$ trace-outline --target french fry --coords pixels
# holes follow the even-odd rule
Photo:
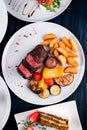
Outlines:
[[[43,38],[43,40],[45,40],[57,38],[55,34],[51,33],[50,34],[46,34]]]
[[[75,58],[79,57],[78,56],[78,55],[72,52],[68,52],[68,56]]]
[[[59,52],[66,57],[68,57],[68,52],[63,48],[59,47],[57,48],[58,52]]]
[[[64,55],[59,55],[58,58],[59,62],[63,65],[61,66],[66,66],[66,57],[62,56]]]
[[[74,41],[71,37],[69,40],[69,43],[70,41],[72,51],[77,52],[77,49]]]
[[[70,73],[77,74],[78,72],[77,68],[73,66],[67,66],[64,70],[65,73]]]
[[[68,46],[67,46],[65,47],[66,51],[68,51],[69,53],[70,49]]]
[[[71,45],[68,40],[66,36],[65,35],[62,39],[62,43],[63,41],[67,47],[68,46],[70,49],[71,47]]]
[[[49,46],[49,45],[52,40],[53,39],[49,39],[49,40],[42,41],[41,45],[42,44],[44,46]]]
[[[67,57],[67,60],[68,64],[72,65],[73,66],[78,67],[79,65],[77,61],[72,57]]]
[[[56,38],[52,40],[51,40],[49,44],[49,47],[52,47],[56,44],[58,44],[58,39]]]
[[[57,50],[55,48],[54,53],[54,55],[57,59],[59,55],[59,54]]]
[[[53,54],[54,52],[54,47],[51,47],[50,52],[50,54]]]
[[[59,44],[60,47],[65,49],[66,47],[64,42],[60,41]]]

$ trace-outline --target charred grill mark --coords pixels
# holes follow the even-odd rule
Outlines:
[[[48,114],[43,112],[39,112],[39,123],[43,125],[49,126],[60,130],[68,130],[68,126],[69,128],[68,124],[68,120],[66,119],[64,119],[60,117],[58,117],[54,115]]]

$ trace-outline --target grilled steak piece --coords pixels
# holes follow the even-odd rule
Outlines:
[[[50,114],[42,112],[39,112],[39,118],[38,122],[42,125],[44,125],[55,128],[59,130],[68,130],[69,126],[68,120],[66,119],[64,119],[60,117]]]
[[[30,53],[33,57],[36,62],[39,63],[43,63],[43,62],[47,56],[48,52],[46,51],[42,45],[37,45]]]
[[[23,59],[22,63],[20,63],[17,69],[18,71],[22,76],[23,77],[27,79],[28,79],[32,76],[32,72],[33,73],[39,68],[43,65],[43,61],[44,61],[48,54],[48,53],[44,48],[42,45],[37,45],[32,51],[27,54],[27,56]]]
[[[20,63],[20,64],[17,68],[17,70],[22,77],[26,79],[26,78],[29,79],[32,75],[32,74],[29,69],[26,68],[23,64],[24,63]]]
[[[36,70],[42,66],[42,63],[37,63],[34,58],[31,54],[28,54],[25,59],[25,62],[26,66],[34,70]]]

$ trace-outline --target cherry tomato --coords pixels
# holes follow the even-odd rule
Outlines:
[[[38,3],[45,3],[46,0],[38,0]]]
[[[45,2],[47,6],[51,6],[53,4],[53,0],[46,0]]]
[[[39,113],[37,112],[32,113],[30,116],[29,114],[29,119],[32,123],[37,122],[39,117]]]
[[[42,74],[38,72],[35,72],[33,75],[34,80],[36,81],[40,81],[42,78]]]
[[[35,129],[31,126],[30,126],[25,130],[33,130]]]
[[[54,80],[51,78],[47,78],[49,79],[45,79],[45,83],[49,86],[52,86],[54,84]]]

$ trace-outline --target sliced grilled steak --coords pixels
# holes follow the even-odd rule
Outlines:
[[[21,64],[20,63],[17,69],[18,71],[22,76],[23,77],[27,79],[29,79],[32,75],[33,71],[34,72],[43,65],[43,62],[47,56],[48,52],[46,51],[42,45],[37,45],[32,51],[27,54],[27,55],[23,60]]]
[[[37,63],[34,58],[31,54],[28,54],[25,59],[25,62],[26,66],[32,69],[34,69],[34,71],[41,67],[42,65],[42,63]]]
[[[46,51],[42,45],[37,45],[30,53],[33,57],[37,63],[43,63],[43,62],[47,56],[48,52]]]
[[[64,119],[60,117],[52,115],[52,114],[45,113],[43,112],[39,112],[39,120],[38,121],[41,125],[45,125],[51,127],[61,130],[68,130],[69,124],[67,119]]]
[[[17,68],[17,69],[20,74],[21,76],[22,74],[22,77],[26,79],[26,78],[29,79],[32,75],[32,74],[29,69],[26,68],[23,64],[22,62]]]

